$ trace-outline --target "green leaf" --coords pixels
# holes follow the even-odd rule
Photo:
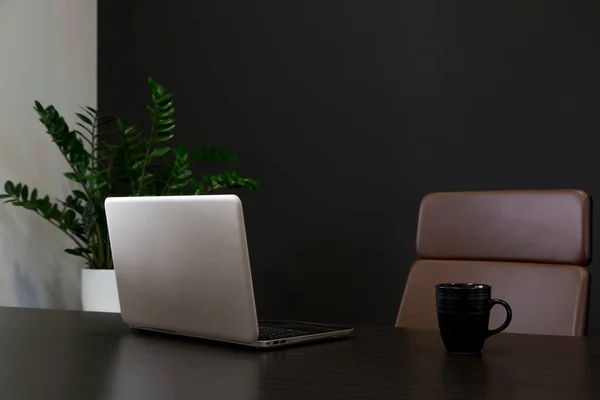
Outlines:
[[[83,191],[79,190],[73,190],[72,192],[75,197],[80,199],[83,200],[87,200],[87,196],[86,195]]]
[[[132,135],[136,133],[137,132],[135,127],[133,126],[127,126],[123,131],[124,134],[127,135]]]
[[[65,249],[64,251],[69,254],[77,256],[81,256],[82,254],[80,250],[78,249]]]
[[[62,219],[64,223],[68,225],[72,225],[72,224],[75,219],[76,215],[74,211],[72,210],[68,210],[63,214],[63,218]]]
[[[173,102],[172,101],[164,103],[160,102],[156,104],[158,109],[161,113],[161,116],[163,112],[172,114],[171,110],[172,111],[174,111],[173,104]]]
[[[76,122],[76,124],[86,131],[88,133],[91,135],[92,133],[92,131],[86,126],[78,122]]]
[[[145,173],[143,177],[140,177],[140,180],[147,181],[154,179],[155,175],[150,173]]]
[[[151,77],[149,77],[148,80],[148,82],[151,88],[151,90],[155,90],[155,89],[157,85],[156,81]]]
[[[78,200],[76,200],[73,196],[69,195],[65,198],[64,204],[71,208],[75,208],[78,204]]]
[[[88,182],[93,181],[97,179],[97,175],[93,174],[89,174],[82,177],[82,179]]]
[[[222,148],[210,147],[205,146],[200,150],[194,146],[193,151],[193,157],[194,161],[203,162],[221,162],[234,163],[237,161],[237,157],[233,154],[229,152]]]
[[[28,194],[29,194],[27,185],[23,185],[21,192],[21,197],[25,203],[28,199]]]
[[[79,182],[78,175],[72,172],[66,172],[68,173],[64,173],[64,176],[73,181],[78,182]]]
[[[163,146],[165,147],[159,147],[154,149],[151,154],[151,157],[156,157],[165,155],[170,149],[170,147],[169,147]]]
[[[20,197],[22,188],[22,184],[20,183],[18,183],[15,187],[13,192],[16,197]]]
[[[37,210],[38,208],[36,203],[32,202],[25,202],[23,205],[24,208],[26,209],[33,210]]]
[[[188,178],[192,175],[192,171],[190,170],[184,170],[178,175],[178,179],[182,180]]]
[[[23,206],[24,204],[24,203],[20,201],[16,201],[16,200],[11,203],[15,206]]]
[[[82,257],[86,259],[88,258],[85,256],[91,254],[91,250],[86,248],[78,247],[79,248],[69,249],[65,249],[64,251],[69,254],[72,255]]]
[[[162,142],[167,141],[174,137],[174,134],[172,133],[158,133],[155,138],[155,141],[158,142]]]
[[[158,125],[155,130],[156,133],[163,133],[170,132],[175,129],[175,125],[173,124],[160,124],[162,125]]]
[[[77,172],[81,175],[85,175],[86,171],[87,172],[89,165],[89,160],[86,158],[85,160],[81,160],[75,163],[75,168]]]
[[[40,209],[45,216],[47,217],[47,215],[49,212],[51,205],[50,206],[50,201],[48,196],[46,196],[42,199],[37,201],[38,209]]]
[[[173,125],[175,123],[175,119],[173,118],[161,118],[160,120],[160,124],[163,125],[167,126],[168,125]]]
[[[92,118],[95,119],[97,118],[97,113],[89,110],[85,107],[83,107],[79,106],[79,108]]]
[[[107,186],[108,184],[108,182],[104,181],[98,184],[94,187],[94,190],[98,190],[102,188]]]
[[[173,94],[171,93],[166,93],[165,95],[161,97],[157,104],[164,104],[164,103],[169,101],[173,96]]]
[[[168,109],[160,109],[160,114],[161,118],[166,118],[172,116],[175,112],[176,108],[172,107],[172,103],[169,104],[170,108]]]
[[[10,198],[13,196],[9,194],[1,194],[0,197],[0,199]]]
[[[5,192],[9,193],[13,193],[14,191],[15,186],[13,182],[9,180],[8,179],[5,183],[4,188]]]
[[[60,221],[62,218],[62,214],[58,209],[57,205],[55,203],[49,211],[49,214],[50,218],[55,219],[53,220]]]
[[[188,182],[181,182],[183,183],[179,183],[172,185],[171,185],[169,189],[173,191],[179,190],[185,188],[188,184]]]
[[[195,196],[196,195],[200,194],[205,193],[206,190],[204,184],[203,184],[192,178],[191,180],[190,178],[190,184],[191,184],[194,191]]]
[[[145,164],[145,160],[141,160],[134,163],[131,168],[134,170],[142,169],[143,165]]]
[[[45,110],[44,108],[39,101],[35,101],[34,104],[35,104],[34,109],[39,113],[45,112],[43,111]]]
[[[38,193],[36,188],[35,187],[32,191],[30,199],[31,202],[35,202],[37,201],[37,197]]]
[[[76,116],[82,121],[89,125],[94,125],[91,119],[86,116],[82,114],[78,113],[75,113]]]
[[[244,184],[242,185],[250,190],[257,190],[259,186],[259,184],[256,180],[248,179],[244,179]]]

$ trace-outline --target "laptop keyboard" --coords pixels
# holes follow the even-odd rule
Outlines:
[[[310,330],[306,330],[283,328],[279,327],[267,326],[259,326],[259,339],[260,341],[281,339],[285,338],[303,336],[312,334],[316,332]]]

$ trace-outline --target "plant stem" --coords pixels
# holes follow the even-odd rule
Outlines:
[[[113,269],[112,250],[111,252],[110,244],[107,240],[106,247],[106,251],[107,257],[106,264],[106,268],[111,269]]]
[[[65,153],[59,148],[59,150],[67,162],[70,167],[77,177],[78,181],[81,185],[86,195],[90,201],[91,203],[92,201],[92,197],[89,192],[88,189],[85,184],[82,183],[83,178],[82,180],[81,176],[70,161]]]
[[[170,183],[174,174],[175,168],[175,166],[173,166],[173,170],[170,172],[169,177],[166,182],[161,191],[160,195],[164,195],[165,191],[168,190]],[[174,162],[176,162],[175,160]]]
[[[95,114],[92,127],[91,134],[93,156],[94,157],[92,161],[93,169],[96,170],[99,165],[97,150],[97,146],[98,136],[96,135],[98,120],[97,114]],[[99,224],[96,223],[97,247],[97,252],[96,257],[97,261],[101,264],[105,262],[104,258],[104,252],[103,239],[100,228]],[[93,200],[89,197],[90,201]]]
[[[142,170],[139,180],[140,181],[138,191],[138,195],[140,195],[143,186],[145,173],[146,172],[146,168],[149,161],[150,152],[152,145],[152,141],[154,134],[154,129],[155,129],[154,125],[153,125],[150,130],[150,137],[148,141],[148,147],[147,145],[146,153]]]
[[[59,146],[59,150],[67,162],[73,172],[74,172],[78,179],[78,181],[81,185],[90,203],[93,204],[93,199],[86,185],[82,182],[83,180],[81,176],[74,166],[60,147]],[[87,248],[90,248],[91,238],[88,238]],[[88,265],[95,261],[90,259],[86,256],[87,261],[88,259]],[[83,245],[76,241],[80,247],[84,247]],[[68,232],[64,232],[71,236]],[[57,224],[57,227],[61,228]],[[70,238],[74,239],[73,237]]]
[[[105,261],[104,248],[104,244],[102,235],[100,229],[99,224],[96,224],[97,245],[97,259],[100,264],[104,264],[106,260]]]

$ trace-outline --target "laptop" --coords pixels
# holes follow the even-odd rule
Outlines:
[[[298,321],[257,318],[242,206],[240,199],[234,195],[191,196],[112,197],[105,200],[105,207],[122,317],[125,323],[134,328],[233,343],[265,349],[349,336],[354,329]]]

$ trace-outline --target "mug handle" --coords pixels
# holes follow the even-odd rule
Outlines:
[[[491,299],[489,303],[490,310],[494,305],[498,304],[504,307],[506,311],[506,318],[504,322],[501,326],[497,328],[492,330],[488,330],[487,337],[500,333],[508,327],[512,319],[512,310],[508,303],[502,300],[498,299]]]

